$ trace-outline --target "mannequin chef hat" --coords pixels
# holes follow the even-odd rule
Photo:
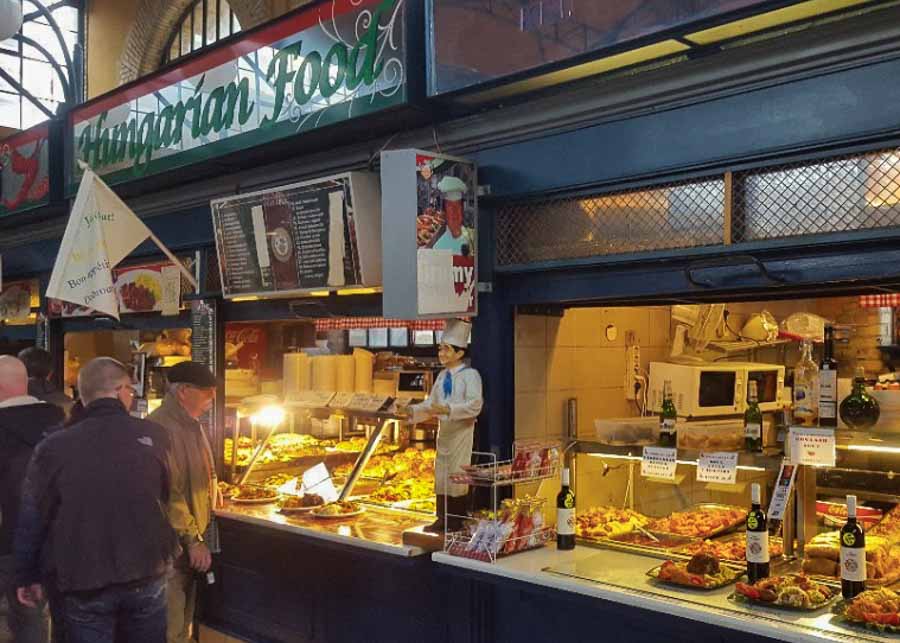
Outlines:
[[[447,320],[445,329],[441,338],[441,342],[459,348],[467,349],[471,328],[471,323],[457,319]]]

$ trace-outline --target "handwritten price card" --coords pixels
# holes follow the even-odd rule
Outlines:
[[[820,428],[790,427],[790,443],[791,463],[796,464],[819,466],[835,466],[836,458],[836,441],[833,429]]]
[[[709,453],[701,452],[697,468],[697,480],[701,482],[732,484],[736,483],[738,455],[738,452],[711,452]]]
[[[676,472],[677,464],[676,460],[677,452],[676,448],[648,447],[644,447],[641,468],[641,475],[645,477],[657,478],[669,480],[674,480]]]

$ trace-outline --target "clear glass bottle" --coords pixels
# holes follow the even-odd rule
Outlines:
[[[857,367],[852,392],[841,403],[839,409],[840,419],[852,430],[868,430],[876,424],[880,416],[880,408],[878,403],[866,390],[865,373],[863,367]]]
[[[801,346],[801,357],[794,369],[793,406],[792,412],[794,423],[800,426],[812,427],[817,425],[818,413],[819,368],[812,356],[812,342],[808,339],[804,339]]]

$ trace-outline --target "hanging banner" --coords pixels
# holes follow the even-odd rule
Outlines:
[[[74,159],[82,159],[112,184],[158,173],[406,104],[407,100],[407,38],[413,37],[406,25],[407,15],[420,9],[407,7],[411,0],[330,0],[288,14],[260,28],[237,35],[159,73],[71,110]],[[81,175],[73,163],[70,189]]]
[[[384,250],[384,316],[390,318],[470,316],[477,314],[477,168],[473,162],[454,157],[415,150],[383,151],[381,159],[382,199],[382,237],[389,244]]]
[[[47,203],[49,192],[49,126],[45,123],[13,135],[0,142],[0,217]]]
[[[352,172],[283,187],[214,200],[211,206],[223,293],[226,298],[238,296],[297,293],[381,285],[381,205],[377,175],[363,172]]]

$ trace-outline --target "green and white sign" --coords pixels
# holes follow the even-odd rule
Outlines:
[[[406,0],[332,0],[289,15],[226,46],[218,47],[177,67],[89,103],[72,112],[73,154],[70,188],[79,182],[80,174],[75,159],[83,160],[110,183],[122,182],[168,170],[400,105],[407,102],[406,23]]]

